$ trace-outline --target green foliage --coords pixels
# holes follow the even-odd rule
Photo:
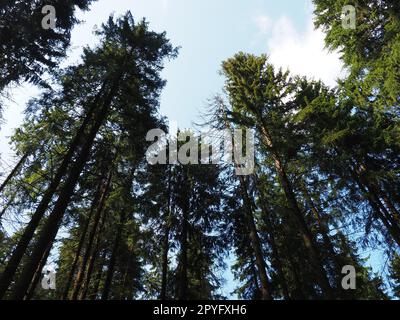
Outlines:
[[[393,257],[390,268],[390,272],[391,280],[392,278],[394,284],[393,289],[394,293],[397,298],[400,298],[400,256],[397,254]]]
[[[57,271],[57,290],[50,293],[31,281],[28,299],[226,299],[220,291],[224,284],[223,272],[230,267],[238,284],[233,293],[241,299],[387,299],[386,285],[381,277],[373,273],[362,253],[363,249],[382,248],[392,257],[390,269],[394,293],[399,297],[400,196],[400,127],[398,107],[399,87],[399,4],[394,1],[354,1],[358,13],[356,30],[342,29],[340,14],[345,1],[315,0],[316,25],[324,28],[329,49],[339,49],[350,74],[334,88],[274,67],[265,55],[239,53],[222,63],[222,74],[225,78],[225,94],[212,99],[207,127],[229,130],[251,128],[256,132],[256,171],[247,177],[237,177],[233,165],[161,164],[152,166],[145,160],[149,143],[145,138],[149,129],[158,128],[168,131],[167,121],[158,112],[161,91],[166,83],[161,76],[165,60],[175,58],[178,52],[164,34],[151,31],[146,20],[134,21],[130,12],[119,18],[111,17],[96,33],[100,40],[97,47],[84,47],[81,63],[61,69],[54,68],[69,44],[71,27],[75,24],[74,5],[86,10],[91,1],[54,1],[58,14],[58,28],[52,31],[38,30],[41,2],[7,1],[0,9],[7,23],[0,34],[13,34],[8,44],[0,47],[0,91],[10,83],[25,80],[40,84],[43,73],[53,68],[52,87],[46,85],[40,96],[28,103],[23,124],[13,133],[12,143],[18,157],[23,160],[1,192],[2,207],[0,213],[0,269],[3,273],[25,235],[26,225],[30,226],[47,191],[51,191],[51,197],[28,245],[22,249],[23,257],[9,282],[6,298],[17,287],[27,266],[40,271],[46,261],[55,263]],[[341,269],[350,264],[357,270],[356,290],[343,290]],[[49,234],[47,245],[54,250],[42,261],[31,260]],[[15,233],[8,233],[4,227],[17,216]],[[21,27],[30,32],[18,33],[14,28]],[[60,216],[56,224],[49,224],[54,216]],[[62,178],[53,187],[59,172]]]
[[[70,43],[71,31],[74,25],[78,22],[75,16],[76,9],[87,10],[93,0],[79,0],[61,1],[57,0],[35,1],[14,1],[9,0],[1,2],[0,11],[2,18],[0,30],[0,39],[8,39],[0,47],[0,92],[9,84],[13,82],[28,81],[36,84],[47,85],[40,76],[45,72],[51,71],[66,54],[66,50]],[[44,16],[41,11],[45,5],[51,5],[55,7],[57,19],[56,29],[50,29],[46,30],[42,28],[42,20]]]
[[[326,45],[333,50],[338,49],[345,64],[350,70],[349,83],[356,81],[361,86],[359,94],[366,100],[372,96],[379,100],[380,107],[390,107],[399,104],[400,89],[399,85],[400,63],[400,6],[397,0],[385,0],[381,1],[371,0],[366,1],[360,0],[349,1],[343,0],[314,0],[315,8],[315,25],[322,28],[326,34]],[[356,9],[356,29],[347,29],[342,27],[342,8],[346,5],[353,5]]]

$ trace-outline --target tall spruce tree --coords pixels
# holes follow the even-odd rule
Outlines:
[[[76,9],[87,10],[94,0],[79,0],[61,1],[57,0],[25,1],[18,1],[4,0],[0,6],[0,13],[2,17],[0,24],[0,37],[2,44],[0,47],[0,94],[11,83],[18,83],[21,81],[28,81],[37,84],[45,84],[41,77],[44,72],[48,72],[55,68],[60,59],[66,56],[66,50],[70,44],[71,32],[73,27],[78,21],[75,16]],[[41,10],[48,4],[54,7],[56,15],[56,29],[44,29],[42,26],[42,21],[45,17]]]
[[[85,48],[82,64],[69,68],[61,78],[61,82],[74,88],[79,89],[81,93],[84,87],[89,87],[89,83],[81,81],[86,77],[91,78],[89,94],[83,100],[79,100],[81,95],[72,98],[82,109],[85,115],[81,124],[70,144],[62,162],[36,210],[9,262],[1,280],[2,294],[9,285],[19,262],[53,196],[59,186],[58,198],[34,244],[34,250],[25,264],[21,275],[15,285],[12,296],[17,299],[23,298],[34,273],[47,247],[53,242],[61,223],[65,211],[69,204],[85,164],[90,160],[91,150],[101,128],[115,117],[122,119],[119,124],[121,128],[126,128],[126,117],[132,121],[136,118],[142,129],[147,124],[152,128],[152,124],[144,121],[154,116],[158,104],[157,100],[161,89],[165,83],[159,76],[164,58],[174,56],[176,52],[169,43],[164,34],[159,34],[149,31],[146,21],[135,24],[129,12],[122,18],[115,21],[111,18],[98,33],[102,40],[101,44],[95,49]],[[135,127],[130,125],[127,132],[133,133]],[[68,90],[66,94],[71,94],[74,90]]]

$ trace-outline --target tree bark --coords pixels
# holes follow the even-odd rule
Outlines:
[[[261,286],[260,290],[261,294],[261,298],[264,300],[272,300],[272,298],[269,287],[270,287],[262,248],[257,228],[254,221],[253,209],[255,209],[254,202],[250,198],[248,194],[246,182],[243,176],[239,174],[238,178],[240,185],[240,190],[244,204],[245,210],[244,216],[249,230],[249,236],[251,243],[253,251],[254,251],[258,275],[260,280]],[[223,115],[226,129],[227,129],[232,133],[232,129],[228,120],[225,108],[222,104],[221,107],[221,111]],[[232,149],[235,150],[235,141],[232,141]],[[235,168],[238,168],[238,165],[235,160]]]
[[[58,199],[49,217],[45,223],[31,256],[29,257],[21,275],[17,282],[12,294],[13,300],[19,300],[23,298],[34,274],[36,268],[39,264],[41,258],[48,244],[53,242],[56,236],[66,209],[82,171],[88,159],[96,136],[101,126],[104,122],[108,114],[110,104],[117,89],[120,78],[114,84],[100,109],[95,116],[95,121],[75,162],[71,168],[65,183],[61,191]]]
[[[314,240],[314,238],[307,224],[301,211],[294,193],[293,188],[288,178],[281,159],[277,152],[270,136],[264,124],[262,124],[261,129],[263,142],[270,151],[274,161],[275,169],[278,173],[279,179],[289,205],[292,210],[295,219],[300,230],[299,230],[311,261],[313,267],[317,282],[321,288],[324,294],[324,298],[329,299],[333,299],[334,297],[333,292],[325,271],[321,258],[320,253]]]
[[[92,300],[96,300],[96,298],[98,295],[98,293],[102,276],[103,274],[103,267],[105,260],[107,252],[106,250],[103,250],[103,252],[101,256],[100,261],[98,264],[98,268],[97,273],[95,279],[95,284],[93,289],[90,295],[90,299]]]
[[[287,257],[289,262],[290,268],[293,274],[295,288],[298,290],[293,290],[292,293],[293,299],[301,300],[305,300],[309,296],[305,293],[308,291],[305,287],[303,281],[302,283],[301,278],[298,271],[297,265],[293,260],[293,259],[289,252],[289,254]]]
[[[87,263],[91,254],[94,241],[96,235],[98,230],[98,226],[100,222],[105,203],[107,198],[110,187],[112,176],[112,172],[111,169],[105,181],[102,182],[99,201],[96,205],[97,206],[96,210],[96,214],[95,214],[91,231],[88,237],[88,244],[87,242],[85,253],[82,259],[78,273],[76,277],[74,286],[73,291],[71,295],[71,300],[76,300],[80,291],[87,267]]]
[[[33,279],[27,294],[25,297],[25,300],[31,300],[35,292],[35,290],[41,278],[42,274],[42,270],[44,267],[46,263],[48,257],[51,251],[51,246],[49,246],[46,251],[44,256],[41,261],[40,265],[36,271]]]
[[[249,229],[249,238],[250,238],[255,257],[255,262],[257,267],[258,275],[260,279],[261,287],[260,289],[261,293],[261,298],[264,300],[271,300],[272,298],[269,287],[270,287],[268,278],[266,270],[266,265],[260,239],[259,237],[257,228],[254,219],[253,211],[255,207],[253,202],[248,194],[246,181],[243,176],[239,176],[241,194],[244,202],[245,212],[245,217],[246,223]]]
[[[17,245],[0,278],[0,299],[2,299],[14,277],[18,266],[21,262],[21,260],[37,228],[47,209],[50,202],[60,183],[62,178],[66,175],[68,167],[70,164],[75,152],[82,142],[85,130],[92,119],[95,110],[98,106],[97,103],[100,98],[104,85],[103,87],[90,107],[84,120],[70,145],[68,150],[54,178],[51,182],[30,221],[23,233]]]
[[[188,251],[188,237],[189,219],[190,201],[189,196],[186,190],[184,195],[181,195],[184,197],[183,202],[184,204],[182,210],[182,229],[180,237],[180,269],[179,292],[179,300],[186,300],[188,299],[187,295],[188,291],[188,259],[187,255]],[[188,175],[187,168],[184,168],[184,184],[186,185],[188,179]]]
[[[91,253],[88,263],[87,271],[83,283],[79,296],[79,300],[83,300],[86,299],[87,294],[91,280],[92,275],[100,247],[101,241],[101,236],[103,228],[105,221],[105,217],[103,217],[96,240],[96,243],[92,252]]]
[[[21,167],[25,162],[25,161],[29,155],[27,151],[18,162],[15,166],[11,172],[3,182],[0,186],[0,194],[2,193],[4,189],[12,178],[17,174]]]
[[[392,202],[387,196],[383,194],[382,197],[383,200],[386,206],[392,215],[394,219],[393,218],[393,223],[397,224],[395,225],[400,225],[400,214]]]
[[[129,269],[129,265],[126,265],[124,273],[120,287],[121,287],[121,291],[118,300],[126,300],[125,290],[127,285],[128,273]]]
[[[286,300],[291,300],[290,296],[287,281],[284,274],[283,269],[283,265],[276,242],[275,237],[273,231],[271,227],[270,213],[265,204],[265,199],[261,198],[260,200],[261,206],[261,210],[262,210],[265,223],[266,230],[268,234],[273,256],[275,261],[275,267],[277,271],[280,282],[282,289],[283,295]]]
[[[381,209],[386,218],[391,224],[393,229],[397,230],[398,233],[400,233],[399,214],[397,210],[393,205],[389,198],[384,194],[376,184],[370,183],[359,174],[361,182],[364,184],[367,190],[372,196],[376,200],[374,200],[378,205]],[[383,200],[383,204],[382,202],[381,198]]]
[[[254,258],[252,257],[249,258],[251,259],[250,266],[251,272],[253,276],[254,288],[255,286],[256,294],[257,299],[260,295],[261,297],[261,292],[260,287],[258,281],[258,275],[254,260]]]
[[[384,190],[389,194],[391,200],[392,199],[394,201],[395,205],[400,208],[400,194],[393,188],[392,184],[396,184],[398,182],[393,178],[388,181],[383,181],[384,186]],[[400,224],[400,221],[399,222]]]
[[[396,242],[399,247],[400,245],[400,233],[397,229],[392,226],[385,215],[381,210],[376,198],[372,195],[368,194],[367,190],[366,193],[367,191],[366,197],[372,208],[373,209],[376,216],[382,223],[385,227],[394,241]]]
[[[167,209],[167,213],[165,219],[165,228],[163,242],[162,266],[162,278],[161,289],[160,300],[166,300],[167,296],[167,283],[168,263],[169,241],[170,227],[171,205],[171,178],[172,180],[171,173],[171,166],[169,166],[168,177],[168,194]]]
[[[17,194],[17,192],[14,192],[14,193],[3,208],[0,212],[0,222],[1,224],[1,220],[3,216],[7,210],[12,204]]]
[[[363,194],[364,194],[366,199],[369,203],[373,210],[376,216],[383,224],[396,244],[400,247],[400,229],[390,223],[387,216],[388,214],[386,209],[377,196],[377,195],[369,190],[368,185],[367,186],[354,168],[350,168],[352,176],[358,186]]]
[[[310,209],[313,214],[318,227],[318,231],[322,237],[324,245],[329,253],[329,257],[333,264],[335,273],[336,285],[336,289],[340,297],[345,298],[347,297],[347,291],[342,289],[341,279],[341,275],[342,267],[337,259],[337,255],[335,251],[334,246],[329,235],[329,229],[327,225],[322,221],[322,217],[321,210],[317,204],[313,200],[304,182],[302,182],[303,195]]]
[[[115,266],[119,251],[120,243],[123,230],[126,220],[126,215],[123,211],[120,215],[120,219],[116,237],[115,239],[111,257],[109,263],[107,271],[102,295],[101,299],[103,300],[107,300],[109,296],[112,281],[114,273]]]
[[[100,191],[102,183],[99,183],[98,187],[91,206],[88,217],[85,220],[83,228],[81,232],[81,236],[79,241],[71,268],[69,274],[61,299],[65,301],[68,297],[69,292],[71,284],[75,274],[75,272],[80,256],[86,237],[87,230],[88,230],[93,213],[95,209],[98,204],[98,202],[100,195]]]

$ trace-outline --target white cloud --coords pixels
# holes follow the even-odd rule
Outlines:
[[[258,15],[253,19],[256,24],[258,28],[260,33],[263,34],[267,33],[269,30],[271,25],[271,21],[269,17],[265,15]]]
[[[290,19],[285,16],[280,17],[279,19],[270,23],[267,41],[267,52],[270,58],[270,62],[276,66],[289,69],[291,73],[323,81],[326,85],[335,86],[337,77],[342,77],[345,73],[341,62],[338,53],[331,53],[324,48],[324,33],[319,30],[315,30],[313,24],[311,15],[309,15],[307,26],[303,32],[297,31]],[[260,30],[266,24],[261,21],[271,21],[268,18],[259,20],[257,24]]]

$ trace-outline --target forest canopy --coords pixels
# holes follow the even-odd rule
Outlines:
[[[380,300],[400,298],[400,4],[397,0],[353,1],[356,13],[356,29],[344,29],[340,18],[347,1],[314,0],[314,25],[324,30],[326,47],[338,51],[348,74],[333,87],[274,65],[268,55],[239,52],[221,62],[220,73],[224,81],[223,87],[215,89],[194,130],[173,132],[168,119],[160,113],[160,98],[167,81],[162,70],[174,59],[179,59],[180,48],[168,38],[167,32],[154,32],[145,18],[138,19],[129,11],[122,16],[111,15],[96,31],[97,45],[83,47],[80,62],[61,67],[71,43],[71,31],[77,23],[76,10],[89,10],[93,1],[6,1],[0,7],[2,18],[0,29],[0,112],[3,100],[10,99],[11,87],[27,82],[40,86],[40,95],[31,98],[25,107],[23,123],[14,130],[11,140],[16,160],[14,168],[0,174],[0,299],[107,300],[159,299],[164,300],[213,300],[237,298],[247,300]],[[210,145],[199,136],[204,129],[217,146],[228,136],[233,151],[237,149],[237,132],[253,131],[255,140],[239,139],[244,149],[253,147],[254,169],[248,174],[237,174],[242,165],[235,156],[228,161],[221,156],[219,163],[179,162],[174,157],[176,148],[197,161]],[[148,132],[156,128],[165,132],[169,143],[163,146],[168,163],[149,163],[147,151],[153,142],[146,139]],[[388,271],[387,277],[373,271],[364,253],[382,247]],[[57,14],[57,29],[43,30],[41,23],[44,4],[55,6]],[[54,291],[42,286],[42,277],[50,265],[55,271],[58,283]],[[234,274],[234,290],[227,295],[222,292],[227,268]],[[355,288],[344,286],[345,270],[354,270]]]

